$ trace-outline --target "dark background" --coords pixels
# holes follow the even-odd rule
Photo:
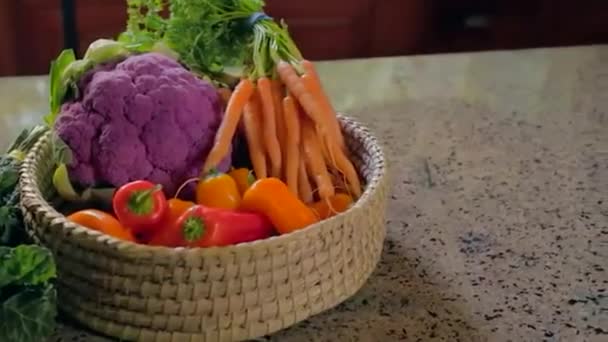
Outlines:
[[[267,0],[267,12],[276,18],[286,18],[294,37],[307,59],[332,59],[489,50],[608,43],[608,0],[352,0]],[[114,37],[124,29],[126,17],[125,0],[0,0],[0,75],[27,75],[48,73],[49,62],[64,47],[77,48],[81,53],[95,38]]]

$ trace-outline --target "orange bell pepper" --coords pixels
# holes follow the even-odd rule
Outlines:
[[[174,222],[176,220],[191,207],[195,205],[195,203],[190,201],[185,201],[178,198],[172,198],[168,200],[168,212],[166,216],[164,221]]]
[[[319,219],[323,220],[329,218],[347,210],[351,205],[353,203],[353,199],[350,195],[342,193],[336,193],[335,195],[331,196],[325,200],[321,200],[310,205],[311,209],[316,213]]]
[[[161,230],[174,222],[185,212],[192,206],[197,205],[193,202],[189,201],[185,201],[178,198],[172,198],[167,201],[168,205],[167,211],[165,215],[155,230]]]
[[[234,169],[228,173],[235,181],[240,192],[242,196],[250,186],[255,182],[255,178],[252,171],[246,168],[237,168],[239,169]]]
[[[241,205],[241,209],[260,213],[265,215],[272,223],[277,231],[282,234],[292,232],[306,227],[319,221],[313,210],[304,204],[296,195],[291,192],[286,184],[277,178],[266,178],[256,181],[245,193]]]
[[[119,239],[134,242],[136,241],[131,231],[125,227],[112,215],[102,211],[94,209],[86,209],[73,213],[67,217],[67,220],[71,221],[85,227],[96,230]]]
[[[234,179],[227,174],[219,172],[216,170],[211,170],[206,177],[199,180],[196,189],[196,203],[207,207],[227,209],[237,209],[241,202],[241,195],[239,191],[238,186]]]
[[[173,225],[182,214],[195,205],[195,203],[190,201],[186,201],[176,198],[172,198],[167,201],[168,205],[166,213],[161,222],[157,225],[153,231],[148,234],[141,234],[138,237],[141,242],[147,243],[153,245],[158,245],[157,240],[162,240],[165,233],[163,232]]]

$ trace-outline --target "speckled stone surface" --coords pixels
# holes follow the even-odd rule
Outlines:
[[[608,47],[581,47],[575,48],[332,62],[321,65],[321,73],[337,106],[367,124],[386,145],[394,185],[387,215],[388,235],[381,263],[364,288],[346,303],[264,340],[276,341],[608,341]],[[69,324],[61,327],[55,341],[106,341]],[[0,81],[0,114],[8,108],[10,80]]]

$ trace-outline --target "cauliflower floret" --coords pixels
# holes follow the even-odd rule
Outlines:
[[[161,54],[149,53],[130,57],[121,62],[110,65],[103,65],[86,74],[79,83],[80,98],[64,104],[55,125],[56,133],[71,150],[73,157],[69,167],[71,181],[82,186],[120,186],[131,181],[142,179],[161,184],[168,195],[173,195],[179,185],[187,179],[198,176],[205,158],[212,146],[215,133],[221,121],[223,113],[218,93],[211,84],[198,78],[175,61]],[[227,171],[231,161],[228,155],[217,168],[221,171]]]

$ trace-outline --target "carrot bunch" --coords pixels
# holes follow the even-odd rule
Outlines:
[[[337,193],[344,192],[357,199],[361,194],[361,182],[348,153],[336,113],[323,87],[315,66],[311,61],[304,59],[284,26],[278,24],[270,18],[264,18],[253,26],[254,36],[251,55],[251,62],[244,76],[234,89],[228,101],[224,117],[216,136],[214,145],[204,164],[204,172],[213,168],[229,153],[229,146],[240,124],[248,143],[249,155],[257,179],[272,177],[282,179],[293,193],[306,203],[312,203],[316,198],[327,201]]]

